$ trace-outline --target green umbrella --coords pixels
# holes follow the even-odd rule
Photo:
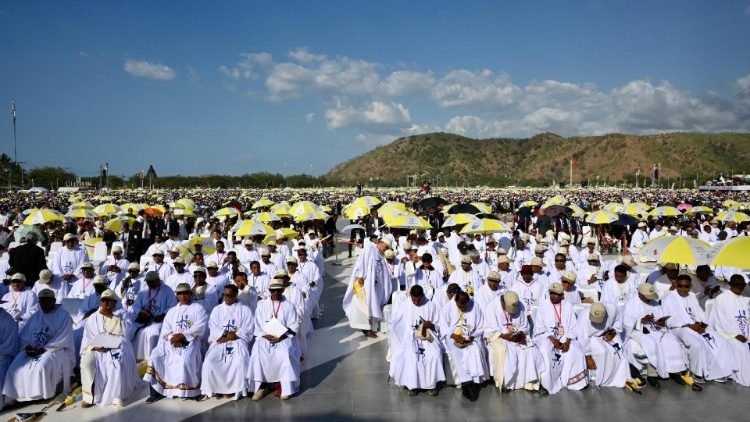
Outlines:
[[[28,233],[32,232],[36,233],[38,241],[41,241],[43,237],[41,229],[35,225],[19,225],[14,232],[14,239],[20,243],[21,239],[26,237]]]

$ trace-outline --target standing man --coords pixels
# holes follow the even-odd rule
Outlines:
[[[378,330],[379,323],[383,318],[382,308],[389,300],[392,292],[392,288],[386,262],[383,253],[387,247],[385,241],[379,240],[377,244],[365,241],[365,245],[354,266],[348,287],[343,300],[343,306],[351,327],[362,331],[365,336],[372,338],[377,337],[376,331]]]
[[[47,268],[46,262],[43,249],[37,246],[37,238],[35,233],[29,232],[26,236],[26,242],[10,251],[8,263],[13,272],[25,275],[26,287],[32,288],[38,279],[40,271]]]

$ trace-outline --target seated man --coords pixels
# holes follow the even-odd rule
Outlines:
[[[113,404],[123,406],[136,390],[138,377],[134,354],[129,340],[126,336],[126,324],[117,310],[117,295],[108,288],[99,295],[100,305],[98,312],[91,315],[85,320],[83,336],[81,347],[81,365],[82,407],[87,408],[94,405],[105,406]],[[113,336],[119,339],[119,347],[106,348],[92,344],[102,335]]]
[[[246,395],[247,389],[246,377],[250,358],[250,344],[253,339],[254,324],[252,311],[249,307],[238,301],[238,287],[232,283],[224,287],[223,303],[214,308],[209,319],[209,339],[210,345],[203,362],[201,388],[204,399],[214,395],[223,395],[227,397],[232,397],[236,400]]]
[[[43,289],[48,289],[53,290],[57,299],[57,303],[60,304],[65,297],[66,299],[70,285],[58,275],[53,274],[50,270],[46,269],[40,271],[38,282],[31,288],[35,296]]]
[[[489,370],[486,355],[486,350],[483,339],[484,320],[478,305],[472,300],[467,292],[460,291],[455,295],[453,304],[446,305],[441,321],[442,326],[440,330],[444,339],[444,343],[449,355],[452,367],[457,375],[456,380],[461,386],[463,396],[471,401],[477,401],[481,385],[488,377]]]
[[[690,275],[682,274],[677,277],[676,294],[668,294],[662,302],[662,307],[667,315],[671,315],[666,324],[670,329],[685,346],[687,350],[688,365],[695,381],[702,384],[706,380],[724,382],[733,372],[733,359],[730,348],[725,339],[717,334],[706,322],[706,316],[698,301],[696,294],[691,291],[692,281]]]
[[[131,322],[128,328],[128,337],[132,342],[135,354],[137,360],[147,360],[151,352],[158,343],[163,321],[167,311],[176,305],[175,293],[167,286],[161,283],[158,273],[150,270],[145,277],[146,286],[141,288],[137,295],[130,314]]]
[[[577,340],[577,319],[574,308],[567,300],[563,300],[564,290],[560,283],[555,282],[549,286],[549,298],[541,301],[534,323],[534,338],[542,353],[545,363],[546,370],[542,375],[542,385],[550,393],[555,394],[563,388],[574,390],[581,390],[587,386],[586,371],[583,352]]]
[[[254,330],[255,342],[252,349],[248,371],[248,382],[255,392],[251,400],[256,401],[260,400],[273,391],[275,382],[280,384],[280,398],[285,401],[299,389],[300,361],[301,350],[296,337],[299,330],[300,318],[294,305],[283,296],[285,288],[284,280],[285,274],[279,277],[275,277],[269,286],[270,298],[258,302],[254,323]],[[273,325],[286,327],[284,334],[275,331],[273,335],[264,330],[272,330]]]
[[[4,404],[2,391],[6,373],[11,362],[18,352],[19,342],[19,331],[17,323],[10,314],[0,307],[0,409],[2,409]]]
[[[37,296],[32,290],[26,287],[26,278],[24,274],[20,273],[15,273],[11,278],[11,290],[2,297],[2,306],[14,319],[18,323],[19,329],[22,329],[31,316],[37,310]]]
[[[443,352],[439,342],[440,309],[425,297],[423,286],[415,285],[410,288],[410,301],[403,303],[391,317],[390,322],[390,330],[393,343],[394,354],[391,361],[389,373],[397,385],[407,388],[410,396],[416,395],[419,390],[427,390],[430,396],[438,396],[437,383],[446,381],[443,366]]]
[[[630,373],[628,359],[628,351],[622,335],[622,322],[618,315],[617,304],[597,302],[590,306],[587,318],[581,318],[578,322],[578,339],[585,355],[589,376],[589,382],[599,387],[626,387],[633,392],[640,393],[641,387],[637,380],[630,379]]]
[[[526,308],[520,300],[516,292],[507,290],[503,295],[489,303],[484,312],[485,324],[484,335],[488,342],[490,351],[490,366],[496,387],[504,391],[515,389],[525,389],[533,392],[538,390],[543,394],[548,393],[540,384],[541,374],[545,369],[543,359],[539,349],[532,341],[530,331],[529,315]]]
[[[146,403],[153,403],[164,397],[197,398],[200,394],[203,343],[206,339],[208,328],[208,316],[203,306],[192,301],[192,290],[188,284],[182,283],[176,288],[177,305],[170,309],[164,318],[158,345],[153,349],[148,361],[148,366],[144,379],[151,384],[151,393]]]
[[[62,380],[64,394],[70,391],[69,381],[75,362],[72,323],[71,317],[65,309],[57,305],[53,290],[46,289],[39,292],[39,310],[32,315],[20,333],[20,351],[15,357],[8,369],[3,387],[3,393],[6,398],[20,402],[53,398],[57,386]]]
[[[732,378],[737,383],[744,386],[750,386],[750,345],[748,341],[750,321],[750,311],[749,298],[741,295],[746,287],[746,282],[743,276],[735,273],[730,279],[729,284],[730,290],[717,295],[716,301],[708,316],[708,322],[729,344],[732,352],[732,360],[735,364],[734,372]]]
[[[683,384],[688,381],[677,376],[687,369],[683,356],[682,345],[674,335],[667,330],[666,322],[669,317],[662,309],[654,286],[644,282],[638,288],[638,295],[630,299],[625,305],[623,323],[628,344],[630,364],[640,371],[642,376],[646,376],[649,384],[655,388],[660,388],[659,377],[663,378],[672,375],[676,382]]]

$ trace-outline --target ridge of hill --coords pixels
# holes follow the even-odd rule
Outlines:
[[[497,138],[485,139],[474,139],[454,134],[439,132],[403,137],[333,167],[324,177],[330,180],[345,183],[367,182],[371,178],[381,184],[404,184],[408,175],[417,175],[417,182],[439,178],[439,185],[463,184],[518,185],[568,182],[570,161],[574,160],[574,184],[586,179],[593,182],[599,177],[600,182],[635,182],[636,172],[640,171],[640,185],[651,176],[654,164],[661,164],[661,180],[671,179],[690,188],[697,177],[699,183],[728,173],[750,173],[750,133],[722,133],[710,134],[677,132],[652,135],[634,135],[614,133],[601,136],[581,136],[565,138],[553,133],[542,133],[526,139]]]

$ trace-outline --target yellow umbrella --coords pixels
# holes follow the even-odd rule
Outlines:
[[[706,263],[708,259],[707,255],[710,249],[710,244],[702,240],[678,236],[661,236],[643,244],[639,250],[639,256],[652,260],[656,260],[659,263],[669,263],[693,266],[702,265]]]
[[[620,203],[611,202],[607,204],[602,208],[604,211],[608,211],[612,213],[622,213],[625,207],[624,205]]]
[[[741,236],[716,245],[714,249],[710,252],[709,259],[710,265],[732,267],[746,270],[750,269],[750,237],[746,236]]]
[[[113,215],[119,213],[123,209],[117,205],[111,203],[103,204],[97,206],[92,210],[101,216],[106,216]]]
[[[297,222],[302,222],[320,220],[325,220],[329,217],[326,214],[316,209],[314,210],[309,210],[295,216],[294,220]]]
[[[469,214],[463,213],[453,215],[447,219],[443,223],[443,227],[452,227],[457,225],[466,224],[470,224],[478,220],[476,216]]]
[[[175,208],[173,212],[174,215],[177,216],[191,217],[196,215],[193,209],[191,208]]]
[[[240,211],[233,207],[225,207],[216,211],[213,215],[213,217],[220,217],[224,216],[229,217],[240,217],[241,215]]]
[[[346,207],[342,211],[342,215],[351,220],[353,220],[369,215],[370,211],[370,207],[363,205],[351,205]]]
[[[80,208],[78,209],[72,210],[65,214],[66,217],[73,218],[95,219],[99,216],[95,212],[89,209]]]
[[[478,219],[478,220],[466,225],[460,232],[462,234],[483,234],[503,232],[510,232],[511,230],[502,222],[498,220],[484,218],[486,219]]]
[[[738,211],[725,211],[717,214],[716,219],[725,222],[731,222],[740,223],[750,221],[750,217],[746,214]]]
[[[289,208],[288,213],[292,216],[296,217],[304,213],[312,212],[312,211],[316,212],[320,212],[320,211],[317,205],[310,201],[299,201]],[[277,211],[272,210],[279,215]]]
[[[369,207],[373,207],[373,206],[381,204],[382,202],[381,200],[375,197],[371,196],[364,196],[356,199],[351,203],[351,205],[356,206],[363,205]]]
[[[326,205],[321,205],[320,207],[319,205],[319,210],[325,213],[329,214],[333,211],[331,207]]]
[[[618,219],[617,215],[611,212],[607,211],[600,210],[591,213],[585,218],[585,222],[596,225],[603,224],[609,224]]]
[[[732,209],[739,209],[741,205],[741,203],[735,200],[730,200],[727,200],[722,203],[723,206],[726,207],[731,210]]]
[[[568,207],[572,212],[573,210],[572,216],[575,217],[581,218],[585,216],[585,211],[579,206],[575,204],[569,204]]]
[[[119,216],[107,221],[105,224],[105,228],[114,232],[120,232],[122,229],[125,223],[127,223],[131,226],[137,220],[133,217],[125,216]]]
[[[138,203],[125,203],[121,205],[122,212],[128,212],[128,210],[132,210],[132,215],[136,215],[138,211],[145,209],[148,207],[146,204]]]
[[[547,208],[554,205],[564,206],[568,203],[567,199],[560,195],[556,195],[546,201],[541,207],[542,209]]]
[[[413,215],[401,215],[393,219],[391,224],[387,224],[392,228],[414,229],[421,230],[427,230],[433,228],[424,218]]]
[[[532,208],[537,206],[538,204],[539,206],[538,202],[532,200],[528,200],[523,202],[518,206],[519,210],[521,208]]]
[[[252,216],[252,219],[258,221],[265,223],[273,222],[277,221],[281,221],[280,217],[274,213],[270,212],[262,212],[256,214]]]
[[[289,217],[291,216],[290,211],[289,213],[290,208],[289,204],[285,203],[280,203],[271,207],[270,211],[274,213],[280,217]]]
[[[296,231],[288,227],[283,227],[281,228],[276,230],[276,233],[277,237],[285,237],[290,239],[295,238],[298,236],[299,232]]]
[[[93,258],[94,250],[94,246],[98,243],[102,242],[104,238],[95,237],[97,238],[90,238],[82,242],[82,244],[90,260]]]
[[[393,208],[385,208],[381,207],[378,211],[378,216],[382,218],[387,226],[392,222],[394,218],[404,215],[414,215],[409,212],[403,211]]]
[[[275,203],[272,201],[266,198],[261,198],[261,199],[257,201],[252,204],[251,209],[255,209],[269,207],[273,206]]]
[[[94,207],[90,202],[86,201],[78,201],[80,202],[75,202],[68,208],[71,209],[88,209],[90,210],[94,208]]]
[[[643,204],[639,203],[632,203],[624,207],[622,213],[627,215],[634,216],[641,215],[646,216],[648,213],[648,208],[643,206]]]
[[[24,220],[23,224],[27,225],[38,224],[43,224],[54,221],[64,221],[64,217],[61,213],[57,211],[52,209],[43,208],[32,211]]]
[[[193,255],[196,251],[195,244],[201,244],[204,255],[209,255],[214,253],[216,249],[213,240],[207,237],[200,236],[196,236],[188,241],[188,251]]]
[[[651,216],[662,217],[677,217],[683,214],[675,207],[671,206],[661,206],[654,209],[649,213]]]
[[[187,198],[183,198],[179,200],[175,203],[183,205],[184,208],[194,209],[196,208],[196,204],[195,203],[192,199]]]
[[[470,203],[477,208],[481,211],[481,213],[487,214],[491,214],[492,210],[490,206],[482,202],[474,202]]]
[[[249,236],[266,235],[275,233],[274,229],[270,226],[259,221],[251,220],[242,220],[236,224],[233,228],[235,231],[235,235],[242,237]]]
[[[405,204],[401,202],[394,201],[390,201],[385,203],[379,208],[378,213],[381,209],[386,208],[392,208],[406,212],[406,204]]]
[[[702,214],[700,213],[707,214],[713,214],[713,210],[709,207],[705,206],[696,206],[694,207],[693,207],[687,211],[687,214]]]

